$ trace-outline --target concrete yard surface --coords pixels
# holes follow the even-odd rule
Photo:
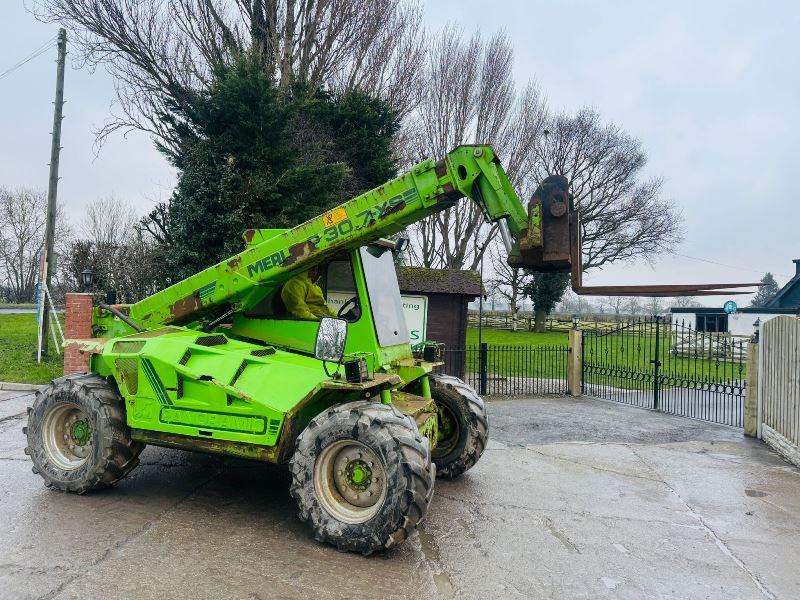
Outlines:
[[[491,445],[475,468],[457,481],[438,481],[432,508],[419,532],[399,549],[367,558],[339,552],[314,541],[308,528],[297,520],[286,468],[150,447],[142,455],[142,464],[113,488],[79,497],[45,489],[23,452],[25,407],[33,398],[18,391],[0,393],[0,599],[169,599],[502,598],[739,599],[800,598],[800,473],[759,442],[743,438],[738,430],[591,399],[557,398],[489,402]]]

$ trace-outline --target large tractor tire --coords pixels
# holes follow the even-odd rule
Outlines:
[[[28,425],[22,430],[27,436],[26,452],[34,462],[33,471],[42,477],[47,487],[80,494],[111,485],[125,476],[138,464],[138,456],[145,446],[131,439],[124,412],[124,401],[113,382],[109,382],[96,374],[77,373],[54,380],[43,390],[37,393],[33,407],[28,409]]]
[[[433,495],[435,471],[426,439],[420,434],[414,421],[391,406],[372,401],[357,401],[332,407],[317,416],[298,437],[290,468],[292,475],[291,494],[297,502],[301,520],[310,523],[316,539],[334,546],[343,551],[353,551],[368,555],[379,550],[392,548],[405,540],[426,515]]]
[[[445,375],[430,375],[431,394],[437,407],[439,422],[439,436],[432,455],[437,468],[437,476],[448,479],[458,476],[473,467],[478,461],[485,449],[488,441],[488,418],[483,401],[474,389],[456,377]]]

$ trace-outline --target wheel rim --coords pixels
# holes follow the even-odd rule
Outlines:
[[[460,437],[460,423],[452,411],[447,406],[441,405],[437,405],[438,430],[437,437],[437,443],[432,455],[435,458],[440,458],[449,455],[456,447]]]
[[[43,422],[42,431],[43,444],[49,458],[61,470],[71,471],[79,468],[88,460],[92,450],[92,428],[91,421],[88,416],[78,405],[70,403],[63,403],[55,406],[48,412]]]
[[[375,452],[362,443],[352,440],[341,440],[331,444],[322,450],[314,465],[314,484],[317,497],[327,512],[340,521],[351,524],[361,523],[371,519],[380,509],[387,494],[387,484],[385,470],[381,461]]]

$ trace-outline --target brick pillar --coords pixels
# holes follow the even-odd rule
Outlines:
[[[80,293],[67,293],[66,297],[65,336],[66,340],[64,350],[64,374],[88,371],[91,353],[83,349],[79,341],[92,338],[92,294]]]

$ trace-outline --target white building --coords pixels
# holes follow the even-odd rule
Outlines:
[[[682,323],[687,327],[698,332],[725,332],[739,336],[751,336],[754,332],[754,323],[758,320],[763,323],[770,319],[780,315],[795,315],[798,311],[784,308],[743,308],[732,314],[726,314],[722,308],[695,307],[685,308],[672,307],[670,311],[673,322]]]
[[[739,336],[751,336],[754,331],[754,324],[758,319],[761,323],[780,315],[796,316],[800,314],[800,259],[794,259],[795,274],[764,307],[752,308],[742,308],[733,314],[727,315],[722,308],[682,308],[674,307],[670,309],[673,321],[682,322],[688,327],[699,332],[725,332]]]

